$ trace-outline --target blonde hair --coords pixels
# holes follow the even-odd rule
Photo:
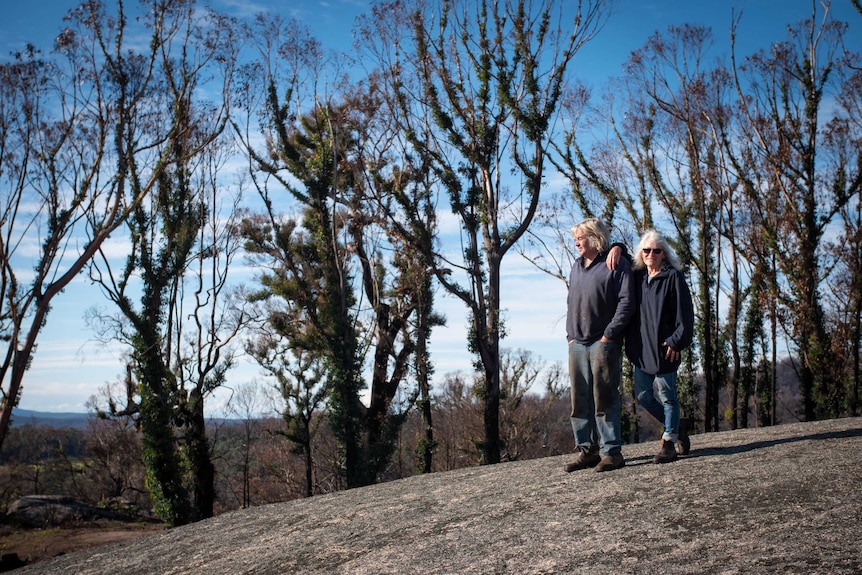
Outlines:
[[[605,223],[601,220],[597,218],[589,218],[577,224],[571,228],[571,236],[575,239],[580,236],[584,236],[589,244],[595,249],[600,252],[607,251],[610,245],[610,233]]]
[[[641,237],[634,254],[634,269],[643,269],[646,265],[643,258],[643,250],[648,244],[653,243],[663,250],[665,257],[663,261],[675,269],[681,270],[681,264],[675,252],[660,232],[653,229],[646,231]]]

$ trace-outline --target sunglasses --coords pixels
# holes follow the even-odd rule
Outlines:
[[[647,255],[651,253],[653,253],[657,255],[662,254],[663,250],[662,248],[643,248],[643,253]]]

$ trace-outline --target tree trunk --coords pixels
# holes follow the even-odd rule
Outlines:
[[[194,501],[195,513],[195,520],[199,520],[213,517],[215,494],[215,470],[210,455],[210,448],[206,433],[204,409],[204,400],[199,391],[193,390],[190,394],[188,409],[189,420],[186,424],[186,448],[195,486]]]

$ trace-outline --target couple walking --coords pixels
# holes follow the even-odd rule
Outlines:
[[[688,421],[681,420],[676,385],[677,373],[682,351],[691,344],[693,328],[693,304],[676,255],[661,234],[653,230],[647,231],[641,238],[631,263],[617,243],[611,248],[607,226],[600,220],[592,218],[573,226],[571,232],[580,255],[570,272],[566,323],[572,408],[571,421],[577,450],[576,459],[565,467],[567,472],[593,467],[598,473],[624,467],[622,452],[620,384],[623,352],[633,364],[635,375],[634,387],[638,404],[664,425],[660,448],[653,461],[663,464],[677,459],[675,444],[679,443],[681,453],[688,453]]]

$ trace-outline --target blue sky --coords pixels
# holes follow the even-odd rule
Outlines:
[[[621,71],[621,63],[655,31],[664,31],[670,25],[687,23],[707,25],[714,30],[716,56],[728,55],[731,11],[742,9],[738,52],[745,55],[786,37],[786,26],[810,15],[811,0],[622,0],[602,32],[577,55],[573,68],[581,79],[597,87]],[[83,412],[85,401],[105,383],[117,379],[123,372],[123,366],[115,351],[98,344],[83,319],[84,310],[98,302],[99,291],[84,280],[74,282],[58,299],[39,340],[39,347],[25,380],[20,408],[56,412]],[[565,285],[534,270],[514,252],[504,262],[503,300],[510,336],[503,343],[504,347],[529,349],[547,362],[565,361]],[[359,0],[312,2],[305,0],[211,0],[215,9],[239,16],[261,10],[274,11],[305,22],[327,48],[347,50],[350,46],[352,21],[371,5]],[[28,41],[47,52],[62,25],[62,16],[78,2],[54,0],[33,0],[21,2],[5,1],[0,26],[0,61],[7,61],[9,52],[22,49]],[[471,359],[465,352],[466,319],[462,303],[442,295],[437,308],[448,317],[448,327],[435,329],[431,351],[438,379],[453,371],[469,371]],[[832,11],[836,18],[850,22],[851,49],[862,53],[862,17],[853,10],[849,0],[833,0]],[[259,376],[255,366],[244,365],[234,371],[231,382],[241,383]]]

